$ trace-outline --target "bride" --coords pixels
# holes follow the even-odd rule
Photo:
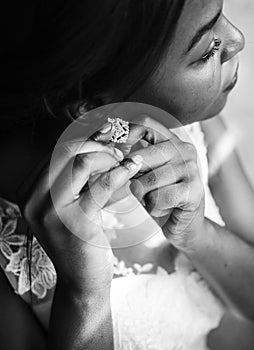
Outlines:
[[[244,38],[222,13],[223,1],[161,0],[155,1],[91,1],[82,0],[37,4],[26,8],[23,16],[19,16],[19,2],[6,16],[17,12],[16,21],[7,21],[8,40],[2,44],[6,61],[1,76],[1,162],[3,166],[0,177],[0,261],[1,325],[0,342],[3,349],[128,349],[230,349],[243,344],[241,336],[235,341],[235,331],[244,328],[245,339],[254,317],[253,283],[254,279],[253,219],[254,193],[233,150],[224,162],[213,167],[208,185],[208,159],[214,162],[215,144],[226,132],[222,119],[217,116],[226,104],[228,95],[237,81],[238,53],[244,48]],[[114,147],[109,141],[114,133],[111,123],[101,124],[96,116],[106,105],[124,101],[136,105],[145,104],[174,116],[185,127],[170,130],[160,123],[157,113],[129,121],[129,135],[123,147]],[[146,229],[155,234],[135,245],[120,247],[114,234],[120,220],[120,207],[127,204],[123,199],[113,204],[108,203],[125,184],[130,184],[129,201],[139,201],[134,217],[125,218],[124,226],[146,215]],[[100,130],[87,140],[77,138],[55,148],[59,136],[86,111],[95,115],[88,126]],[[146,147],[134,150],[138,140],[147,141]],[[130,233],[140,234],[142,225],[138,228],[134,226]],[[95,173],[97,178],[86,187],[87,180]],[[110,216],[106,210],[109,206],[115,213]],[[51,158],[53,149],[56,156],[54,163]],[[193,146],[186,138],[186,132],[192,140]],[[73,166],[71,180],[68,172]],[[109,220],[111,227],[103,228]]]

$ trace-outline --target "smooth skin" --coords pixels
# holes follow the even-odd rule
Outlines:
[[[148,103],[161,108],[167,111],[177,118],[184,125],[196,121],[200,121],[217,115],[225,105],[227,101],[228,93],[224,91],[232,81],[238,67],[238,59],[237,55],[244,47],[244,38],[241,32],[235,27],[229,21],[223,14],[223,0],[188,0],[182,14],[172,43],[159,68],[148,82],[130,97],[130,101],[136,101]],[[213,27],[204,34],[192,49],[188,52],[189,46],[193,39],[201,29],[216,18],[217,20]],[[214,54],[207,60],[208,54],[215,48]],[[221,42],[218,48],[216,45],[217,39]]]
[[[254,219],[253,213],[254,211],[254,190],[243,168],[240,157],[238,156],[237,149],[237,144],[235,146],[215,173],[210,176],[209,182],[210,188],[217,203],[220,208],[220,210],[227,227],[252,245],[254,244],[254,233],[253,235]],[[202,127],[206,137],[206,141],[208,148],[208,157],[212,163],[215,150],[220,140],[228,134],[227,126],[220,115],[205,122],[202,122]]]
[[[221,14],[213,27],[203,36],[201,40],[190,52],[186,54],[191,41],[201,27],[211,21],[221,10],[222,0],[188,0],[180,19],[174,40],[159,69],[146,84],[130,97],[130,101],[136,101],[151,104],[164,109],[174,115],[184,124],[207,119],[219,113],[227,101],[228,92],[224,91],[231,82],[237,69],[238,62],[237,55],[244,45],[243,35]],[[250,295],[254,279],[253,272],[253,248],[228,230],[223,229],[204,219],[204,227],[207,233],[205,241],[199,232],[191,232],[195,238],[187,241],[192,242],[191,250],[176,243],[177,248],[186,251],[205,275],[210,276],[211,283],[226,292],[227,296],[246,317],[254,317],[247,310],[253,310],[253,301]],[[103,293],[93,293],[93,297],[87,297],[80,288],[68,286],[68,293],[64,279],[59,279],[56,290],[50,322],[49,343],[53,344],[54,348],[71,349],[74,344],[78,348],[84,348],[84,343],[88,349],[112,349],[112,336],[109,294],[109,289],[105,288]],[[31,132],[27,127],[22,133],[18,132],[1,138],[1,164],[6,164],[5,171],[0,174],[0,185],[2,197],[16,201],[16,189],[31,176],[33,170],[41,160],[45,158],[49,150],[42,133],[32,150],[29,137]],[[65,125],[57,124],[46,121],[39,121],[38,130],[46,130],[47,141],[52,144],[56,143],[58,135],[64,130]],[[105,326],[102,339],[94,339],[98,343],[90,344],[91,337],[90,326],[96,325],[98,320],[102,321]],[[63,334],[63,325],[59,324],[59,319],[65,313],[71,316],[64,320],[69,342],[59,344],[56,340],[57,336]],[[240,300],[235,296],[242,286],[245,282],[246,299]],[[61,256],[56,257],[48,246],[47,252],[54,262],[60,266]],[[8,321],[4,317],[0,320],[4,327],[8,327]],[[68,326],[75,322],[75,332],[71,332]],[[207,53],[215,50],[214,55],[207,61]],[[232,251],[237,252],[238,259],[232,262],[233,257]],[[106,312],[101,313],[102,308],[93,305],[104,306]],[[25,319],[25,314],[20,310],[20,317]],[[222,247],[223,252],[217,249],[216,243]],[[220,49],[217,51],[218,40],[221,40]],[[168,234],[169,229],[165,229],[170,241],[174,242]],[[43,242],[46,249],[48,244],[55,242]],[[75,343],[78,334],[80,344]],[[158,168],[161,164],[153,165],[151,160],[151,165]],[[233,279],[230,270],[235,270]],[[9,334],[13,334],[10,323]],[[6,302],[11,296],[10,295],[5,297]],[[19,342],[14,348],[20,348]],[[98,278],[102,278],[102,274],[98,274]],[[225,262],[228,267],[224,270]],[[218,255],[214,260],[214,253]],[[115,100],[111,97],[110,103]],[[250,303],[249,307],[244,303]],[[51,130],[50,136],[47,131]],[[17,163],[19,170],[17,174]]]

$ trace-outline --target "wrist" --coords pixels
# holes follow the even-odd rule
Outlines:
[[[110,288],[88,291],[82,288],[75,288],[58,278],[52,306],[48,335],[49,349],[95,349],[113,349],[113,335],[110,296]]]
[[[99,300],[104,299],[110,296],[111,286],[111,282],[107,285],[100,285],[99,287],[94,285],[81,283],[73,283],[67,280],[60,277],[60,279],[58,276],[56,288],[62,293],[72,299],[83,301],[88,301]]]
[[[195,234],[193,238],[188,245],[185,250],[184,253],[191,258],[196,258],[201,255],[206,249],[210,245],[214,238],[214,229],[213,222],[206,218],[205,217],[202,223],[199,228],[195,231]]]
[[[197,226],[196,224],[195,230],[192,226],[191,232],[186,233],[184,241],[179,245],[175,247],[182,252],[187,255],[195,255],[206,243],[206,241],[208,237],[207,232],[210,228],[210,221],[209,223],[205,217],[202,221],[201,223],[201,220]]]

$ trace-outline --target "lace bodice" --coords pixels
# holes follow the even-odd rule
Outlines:
[[[152,258],[153,254],[146,259],[139,260],[142,250],[130,262],[116,255],[114,263],[114,278],[112,282],[111,303],[114,330],[115,350],[143,350],[147,349],[158,350],[186,350],[206,350],[206,336],[210,330],[217,327],[224,312],[222,305],[212,293],[188,260],[180,253],[175,260],[173,271],[167,268],[167,262],[163,265],[162,259],[157,260]],[[57,278],[54,267],[48,256],[35,238],[33,238],[31,259],[32,263],[31,275],[32,279],[30,286],[26,244],[26,236],[18,231],[18,221],[21,216],[17,205],[0,198],[0,263],[16,293],[28,301],[27,295],[30,289],[36,298],[35,303],[42,308],[52,297]],[[223,221],[212,197],[207,184],[208,170],[204,140],[199,124],[192,125],[175,131],[182,139],[186,139],[186,130],[191,136],[199,154],[201,170],[206,193],[205,214],[212,220],[223,225]],[[114,238],[114,225],[124,225],[124,220],[117,215],[117,205],[115,215],[104,212],[104,220],[111,224],[108,235],[109,239]],[[150,241],[150,249],[165,238],[159,229],[157,233]],[[146,225],[150,226],[156,224],[151,220],[150,225],[146,220]],[[136,217],[140,216],[140,211]]]

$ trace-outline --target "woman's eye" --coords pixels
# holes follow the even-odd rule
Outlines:
[[[200,63],[204,63],[203,64],[209,61],[211,57],[213,57],[215,55],[216,51],[218,51],[220,48],[222,41],[219,39],[214,39],[214,43],[213,48],[200,59]]]

